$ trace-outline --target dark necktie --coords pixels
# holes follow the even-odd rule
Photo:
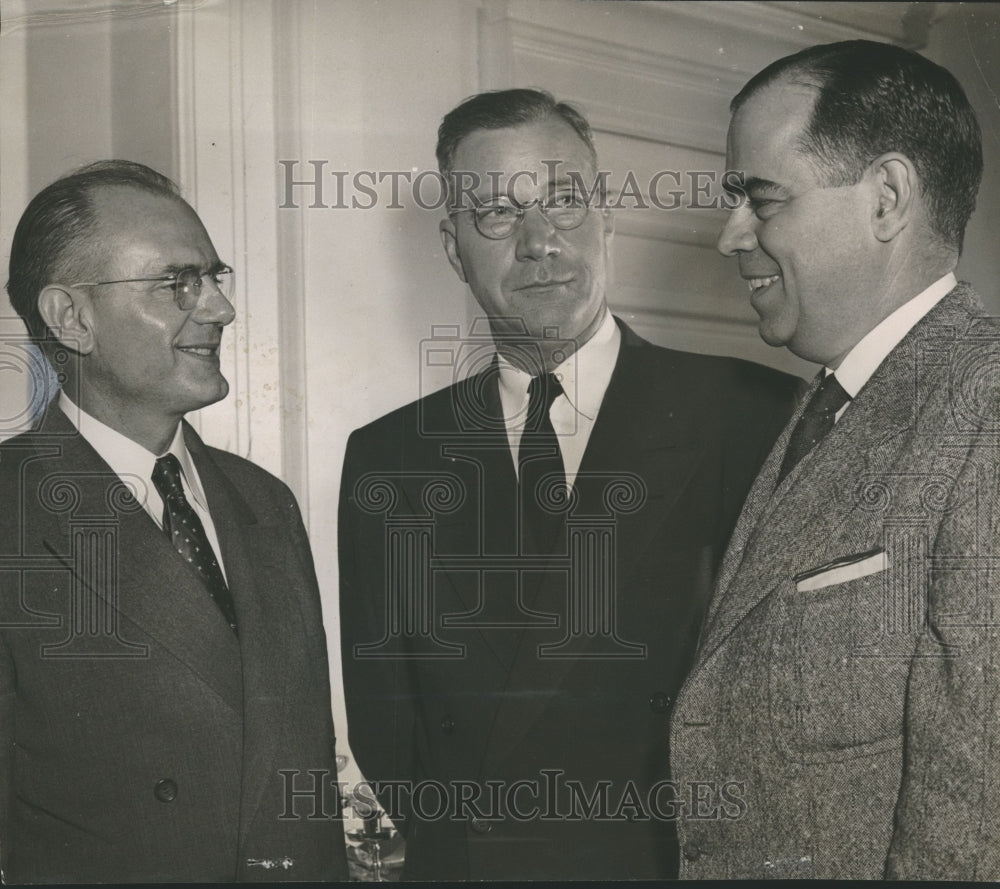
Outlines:
[[[560,482],[565,490],[565,470],[556,434],[549,415],[552,404],[563,392],[561,385],[554,375],[550,373],[532,378],[528,388],[529,401],[527,416],[519,447],[519,472],[523,525],[523,551],[529,553],[547,553],[563,523],[565,513],[555,505],[563,505],[563,491],[554,492],[552,486]]]
[[[817,388],[792,432],[778,478],[779,483],[788,475],[795,466],[834,426],[836,413],[852,399],[840,384],[833,373],[826,376]]]
[[[163,529],[179,554],[196,569],[213,599],[234,632],[237,632],[236,615],[232,597],[199,517],[185,496],[181,480],[181,468],[178,460],[172,453],[157,459],[152,476],[154,484],[164,502]]]

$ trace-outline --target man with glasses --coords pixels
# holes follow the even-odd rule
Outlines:
[[[518,89],[473,96],[446,115],[439,131],[438,159],[452,202],[440,228],[447,258],[487,316],[490,336],[449,344],[454,364],[473,367],[471,376],[352,433],[345,460],[340,515],[342,648],[351,749],[406,840],[405,875],[418,879],[658,878],[676,874],[677,850],[673,820],[691,789],[670,787],[666,736],[670,709],[691,657],[716,565],[753,475],[791,411],[796,380],[753,364],[661,349],[642,340],[607,310],[607,281],[613,217],[601,204],[596,155],[588,123],[577,111],[542,91]]]
[[[233,320],[232,269],[221,261],[198,217],[167,178],[140,164],[105,160],[51,183],[32,200],[18,224],[11,249],[8,293],[31,334],[59,373],[63,388],[35,429],[0,446],[0,847],[4,879],[15,883],[313,880],[346,878],[343,837],[335,793],[317,818],[289,803],[287,784],[312,770],[336,774],[325,636],[310,549],[294,498],[284,484],[244,459],[204,445],[184,415],[226,397],[229,385],[220,372],[219,350],[224,328]]]

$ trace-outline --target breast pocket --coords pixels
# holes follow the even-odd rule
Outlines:
[[[789,758],[805,762],[834,761],[875,754],[895,748],[901,743],[905,692],[910,661],[915,643],[915,621],[900,620],[900,605],[900,576],[891,566],[837,583],[805,584],[790,580],[779,594],[773,627],[769,679],[769,703],[778,746]]]

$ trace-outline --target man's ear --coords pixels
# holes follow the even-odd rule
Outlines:
[[[459,254],[456,229],[452,217],[446,217],[440,221],[439,229],[443,245],[449,262],[462,282],[469,283]]]
[[[80,354],[86,355],[92,351],[95,344],[90,299],[81,289],[59,284],[50,284],[43,289],[39,295],[37,304],[42,319],[62,345]]]
[[[875,178],[875,202],[872,213],[873,232],[879,241],[890,242],[913,221],[919,205],[919,182],[916,170],[909,158],[899,152],[889,152],[875,159],[869,167]]]

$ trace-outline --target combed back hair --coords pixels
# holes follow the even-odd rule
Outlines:
[[[584,116],[570,104],[558,101],[547,91],[525,88],[518,88],[480,93],[466,99],[445,115],[439,128],[436,152],[439,170],[450,190],[455,155],[461,141],[473,132],[483,129],[501,129],[523,124],[543,121],[552,117],[559,118],[569,125],[585,145],[596,172],[597,156],[590,125]]]
[[[7,290],[13,307],[24,321],[32,338],[39,344],[50,343],[52,336],[38,310],[38,295],[48,285],[54,283],[68,284],[94,273],[101,258],[95,247],[96,214],[93,197],[97,189],[115,186],[133,187],[156,195],[180,199],[179,189],[169,178],[142,164],[124,160],[103,160],[85,166],[51,183],[33,198],[22,215],[16,228],[11,247]]]
[[[913,162],[920,180],[920,191],[935,233],[947,247],[961,251],[967,223],[974,209],[983,168],[981,134],[977,118],[960,84],[951,73],[915,52],[881,42],[854,40],[811,47],[772,63],[752,78],[730,103],[733,114],[756,92],[779,81],[801,83],[817,88],[818,97],[800,143],[803,151],[813,156],[829,185],[849,185],[858,182],[870,162],[885,152],[901,152]]]

